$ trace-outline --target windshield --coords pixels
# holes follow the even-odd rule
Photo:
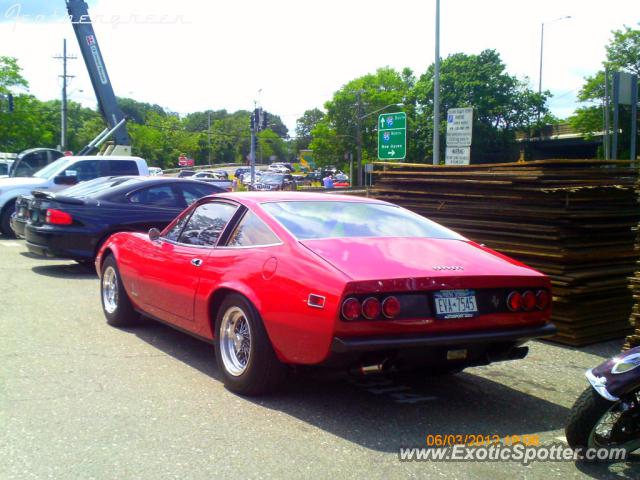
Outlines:
[[[263,203],[262,207],[300,240],[329,238],[366,237],[417,237],[447,239],[465,239],[462,236],[428,219],[397,206],[384,204],[331,201],[293,201],[283,202]]]
[[[73,157],[64,157],[59,159],[39,170],[33,175],[33,177],[46,179],[50,179],[63,169],[65,165],[66,165],[72,161]]]

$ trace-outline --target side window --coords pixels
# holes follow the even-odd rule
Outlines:
[[[178,221],[169,231],[165,236],[165,238],[171,241],[177,242],[181,232],[191,215],[189,214],[184,214]]]
[[[179,201],[176,197],[170,185],[157,185],[151,187],[140,189],[129,196],[129,202],[135,204],[151,205],[161,207],[177,207],[181,206]]]
[[[219,237],[227,224],[237,209],[235,206],[225,203],[212,202],[201,205],[196,208],[181,234],[178,242],[192,245],[205,246],[215,246]]]
[[[129,160],[108,160],[109,175],[114,176],[139,175],[138,167],[135,161]]]
[[[99,177],[99,161],[95,160],[86,160],[77,162],[67,167],[63,173],[68,176],[76,176],[79,182],[93,179]]]
[[[238,225],[231,237],[227,245],[231,247],[242,247],[266,245],[281,243],[277,236],[271,231],[267,225],[252,212],[248,211]]]
[[[211,186],[188,184],[178,184],[178,188],[182,190],[183,196],[187,206],[193,203],[204,196],[211,195],[218,192],[218,190]]]

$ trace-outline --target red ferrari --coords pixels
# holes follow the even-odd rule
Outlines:
[[[436,223],[393,204],[361,197],[293,192],[227,193],[206,197],[192,205],[161,232],[153,229],[147,234],[128,232],[115,234],[103,245],[95,261],[101,281],[101,300],[108,324],[119,327],[132,325],[141,313],[212,343],[227,388],[246,395],[264,393],[277,387],[291,365],[318,365],[374,372],[413,370],[424,374],[457,372],[468,366],[485,365],[495,361],[524,358],[528,348],[520,346],[529,339],[553,335],[557,329],[550,323],[551,284],[546,276],[520,263],[479,245]]]

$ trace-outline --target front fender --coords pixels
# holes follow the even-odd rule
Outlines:
[[[611,358],[594,368],[586,372],[587,378],[595,390],[602,396],[608,400],[613,401],[617,401],[622,396],[640,388],[640,347],[636,347],[621,354]]]

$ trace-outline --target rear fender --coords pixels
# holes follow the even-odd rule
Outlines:
[[[595,390],[606,399],[612,401],[617,401],[622,396],[640,388],[640,347],[637,347],[609,359],[593,369],[586,372],[587,378]]]

